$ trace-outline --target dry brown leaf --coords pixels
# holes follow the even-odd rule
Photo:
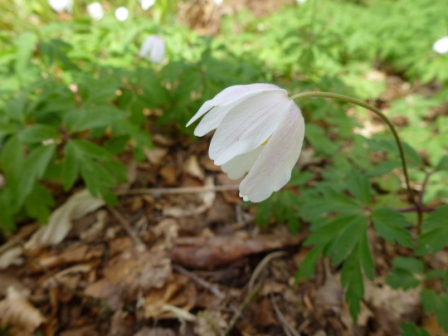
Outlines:
[[[101,207],[105,204],[103,200],[92,196],[89,191],[85,189],[71,196],[68,200],[51,214],[48,225],[40,227],[25,245],[25,248],[31,250],[36,250],[49,245],[55,245],[61,242],[66,236],[72,228],[72,221],[78,219],[95,210]]]
[[[279,249],[300,244],[306,237],[306,235],[291,236],[289,235],[262,235],[252,238],[239,236],[214,237],[207,238],[201,237],[178,238],[174,241],[174,245],[171,251],[171,257],[173,261],[189,268],[200,269],[213,269],[233,262],[245,256],[276,249]]]
[[[7,290],[6,298],[0,302],[0,326],[5,326],[22,333],[17,333],[24,336],[27,335],[31,335],[45,320],[38,309],[37,309],[32,305],[11,285]]]
[[[99,237],[100,237],[102,233],[108,219],[108,215],[107,211],[103,210],[99,210],[96,215],[96,222],[88,228],[88,229],[81,232],[80,235],[81,240],[88,242],[91,242],[95,240]]]
[[[146,157],[149,162],[154,165],[159,165],[168,152],[169,151],[165,148],[155,147],[157,148],[151,149],[145,148],[144,151]]]
[[[172,329],[158,328],[151,328],[145,327],[140,330],[140,331],[133,335],[134,336],[176,336],[176,334]]]
[[[185,162],[183,168],[185,173],[186,173],[201,180],[203,180],[205,176],[204,177],[204,172],[200,166],[197,158],[195,155],[191,155]]]
[[[195,306],[197,293],[195,286],[189,282],[189,277],[179,274],[173,274],[172,278],[161,289],[152,289],[148,295],[144,299],[144,314],[145,318],[154,318],[158,319],[173,318],[190,321],[196,318],[189,313],[188,312]]]
[[[228,325],[227,321],[223,315],[220,311],[212,310],[207,310],[199,312],[194,328],[195,333],[200,336],[214,336],[223,334],[226,329],[227,329]]]
[[[21,265],[23,262],[23,258],[21,257],[23,252],[23,248],[19,246],[15,246],[7,250],[1,254],[0,255],[0,269],[5,269],[9,267],[11,265]]]

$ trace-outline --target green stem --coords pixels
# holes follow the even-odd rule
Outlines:
[[[403,146],[398,134],[394,126],[386,116],[378,109],[360,100],[347,96],[333,93],[323,92],[305,92],[294,95],[289,98],[296,100],[307,98],[328,98],[348,102],[365,108],[376,114],[379,117],[388,125],[394,137],[398,147],[400,156],[408,194],[411,202],[417,205],[416,201],[414,197],[414,193],[411,187],[405,158]]]

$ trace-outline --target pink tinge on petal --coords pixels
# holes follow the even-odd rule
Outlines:
[[[282,91],[287,92],[283,89],[282,89],[275,85],[271,84],[257,83],[258,84],[241,85],[237,85],[229,87],[225,89],[219,93],[212,99],[207,101],[203,104],[199,110],[190,120],[187,124],[187,127],[204,115],[206,113],[210,111],[213,107],[218,106],[226,105],[241,100],[246,97],[260,92],[271,91]]]
[[[269,138],[278,127],[288,109],[291,101],[283,91],[275,91],[259,93],[241,101],[230,110],[224,118],[217,129],[212,139],[209,150],[209,157],[214,160],[216,165],[222,165],[238,155],[246,153],[258,147]]]
[[[305,125],[303,117],[300,110],[292,100],[288,110],[281,123],[275,131],[246,177],[240,185],[240,196],[247,200],[254,202],[260,202],[268,198],[274,192],[282,188],[290,179],[292,169],[296,163],[300,155],[305,133]]]
[[[249,172],[252,167],[256,161],[263,149],[263,146],[259,146],[259,147],[251,151],[237,156],[223,165],[221,167],[222,171],[226,173],[230,179],[236,180],[244,176],[248,172]]]

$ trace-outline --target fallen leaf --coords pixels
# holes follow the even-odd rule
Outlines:
[[[157,147],[158,148],[151,149],[145,148],[144,151],[146,157],[149,162],[154,165],[159,165],[168,152],[167,148],[163,148]]]
[[[197,335],[202,336],[214,336],[223,334],[227,328],[228,324],[225,318],[221,312],[216,310],[205,310],[198,313],[198,317],[194,327],[194,331]]]
[[[23,262],[23,258],[21,257],[23,252],[23,248],[19,246],[18,246],[10,248],[1,254],[0,255],[0,269],[5,269],[9,267],[11,265],[21,265]]]
[[[196,318],[189,313],[188,312],[195,306],[197,293],[195,286],[191,284],[187,276],[180,274],[173,274],[172,278],[161,288],[157,289],[153,289],[145,296],[144,311],[145,318],[165,319],[170,318],[178,318],[178,319],[190,321]]]
[[[188,174],[201,180],[203,180],[205,176],[204,177],[204,172],[200,166],[198,160],[196,156],[192,155],[193,156],[188,157],[183,166],[183,168],[184,172]]]
[[[133,336],[176,336],[176,334],[172,329],[158,328],[153,328],[143,327],[140,331],[134,334]]]
[[[8,327],[14,330],[17,335],[33,335],[34,332],[45,320],[39,310],[32,305],[12,286],[7,289],[6,298],[0,302],[0,325]]]
[[[95,210],[101,207],[105,204],[103,200],[92,196],[87,189],[85,189],[75,194],[68,199],[67,202],[58,208],[51,214],[48,225],[40,227],[26,243],[24,248],[31,250],[36,250],[49,245],[55,245],[61,242],[66,236],[72,228],[72,221],[78,219]]]
[[[298,245],[306,238],[306,235],[299,235],[295,236],[285,235],[261,235],[253,238],[237,236],[213,237],[208,238],[200,237],[179,238],[174,240],[174,245],[171,251],[171,257],[173,261],[185,267],[197,269],[213,269],[233,262],[245,256],[272,250]]]

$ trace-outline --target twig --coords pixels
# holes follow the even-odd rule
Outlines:
[[[167,188],[150,188],[140,189],[120,190],[116,190],[115,194],[122,195],[134,195],[149,194],[153,195],[162,194],[179,194],[194,193],[198,193],[214,191],[233,191],[239,189],[239,185],[229,185],[227,186],[215,186],[193,187]]]
[[[133,229],[126,219],[114,208],[110,206],[106,207],[114,216],[122,226],[127,233],[133,240],[135,244],[141,245],[145,246],[143,242]]]
[[[280,310],[271,292],[270,296],[270,300],[274,308],[276,314],[281,324],[284,331],[287,336],[300,336],[300,335],[288,322],[285,317]]]
[[[1,254],[9,249],[14,246],[18,244],[24,239],[30,236],[40,227],[38,224],[31,225],[33,226],[28,227],[14,236],[1,246],[0,247],[0,254]]]
[[[209,291],[214,295],[220,298],[223,298],[223,294],[219,289],[203,279],[195,274],[195,273],[189,271],[179,265],[174,264],[176,265],[173,265],[174,270],[189,277],[194,281]]]
[[[223,332],[223,336],[227,336],[229,333],[234,327],[236,323],[245,309],[255,297],[258,293],[263,285],[263,281],[260,281],[245,299],[236,312],[230,321],[228,326],[224,333]]]
[[[273,259],[283,256],[286,253],[283,251],[278,251],[271,253],[264,257],[262,261],[258,264],[251,276],[248,286],[248,290],[251,291],[254,285],[256,279],[259,275]]]

